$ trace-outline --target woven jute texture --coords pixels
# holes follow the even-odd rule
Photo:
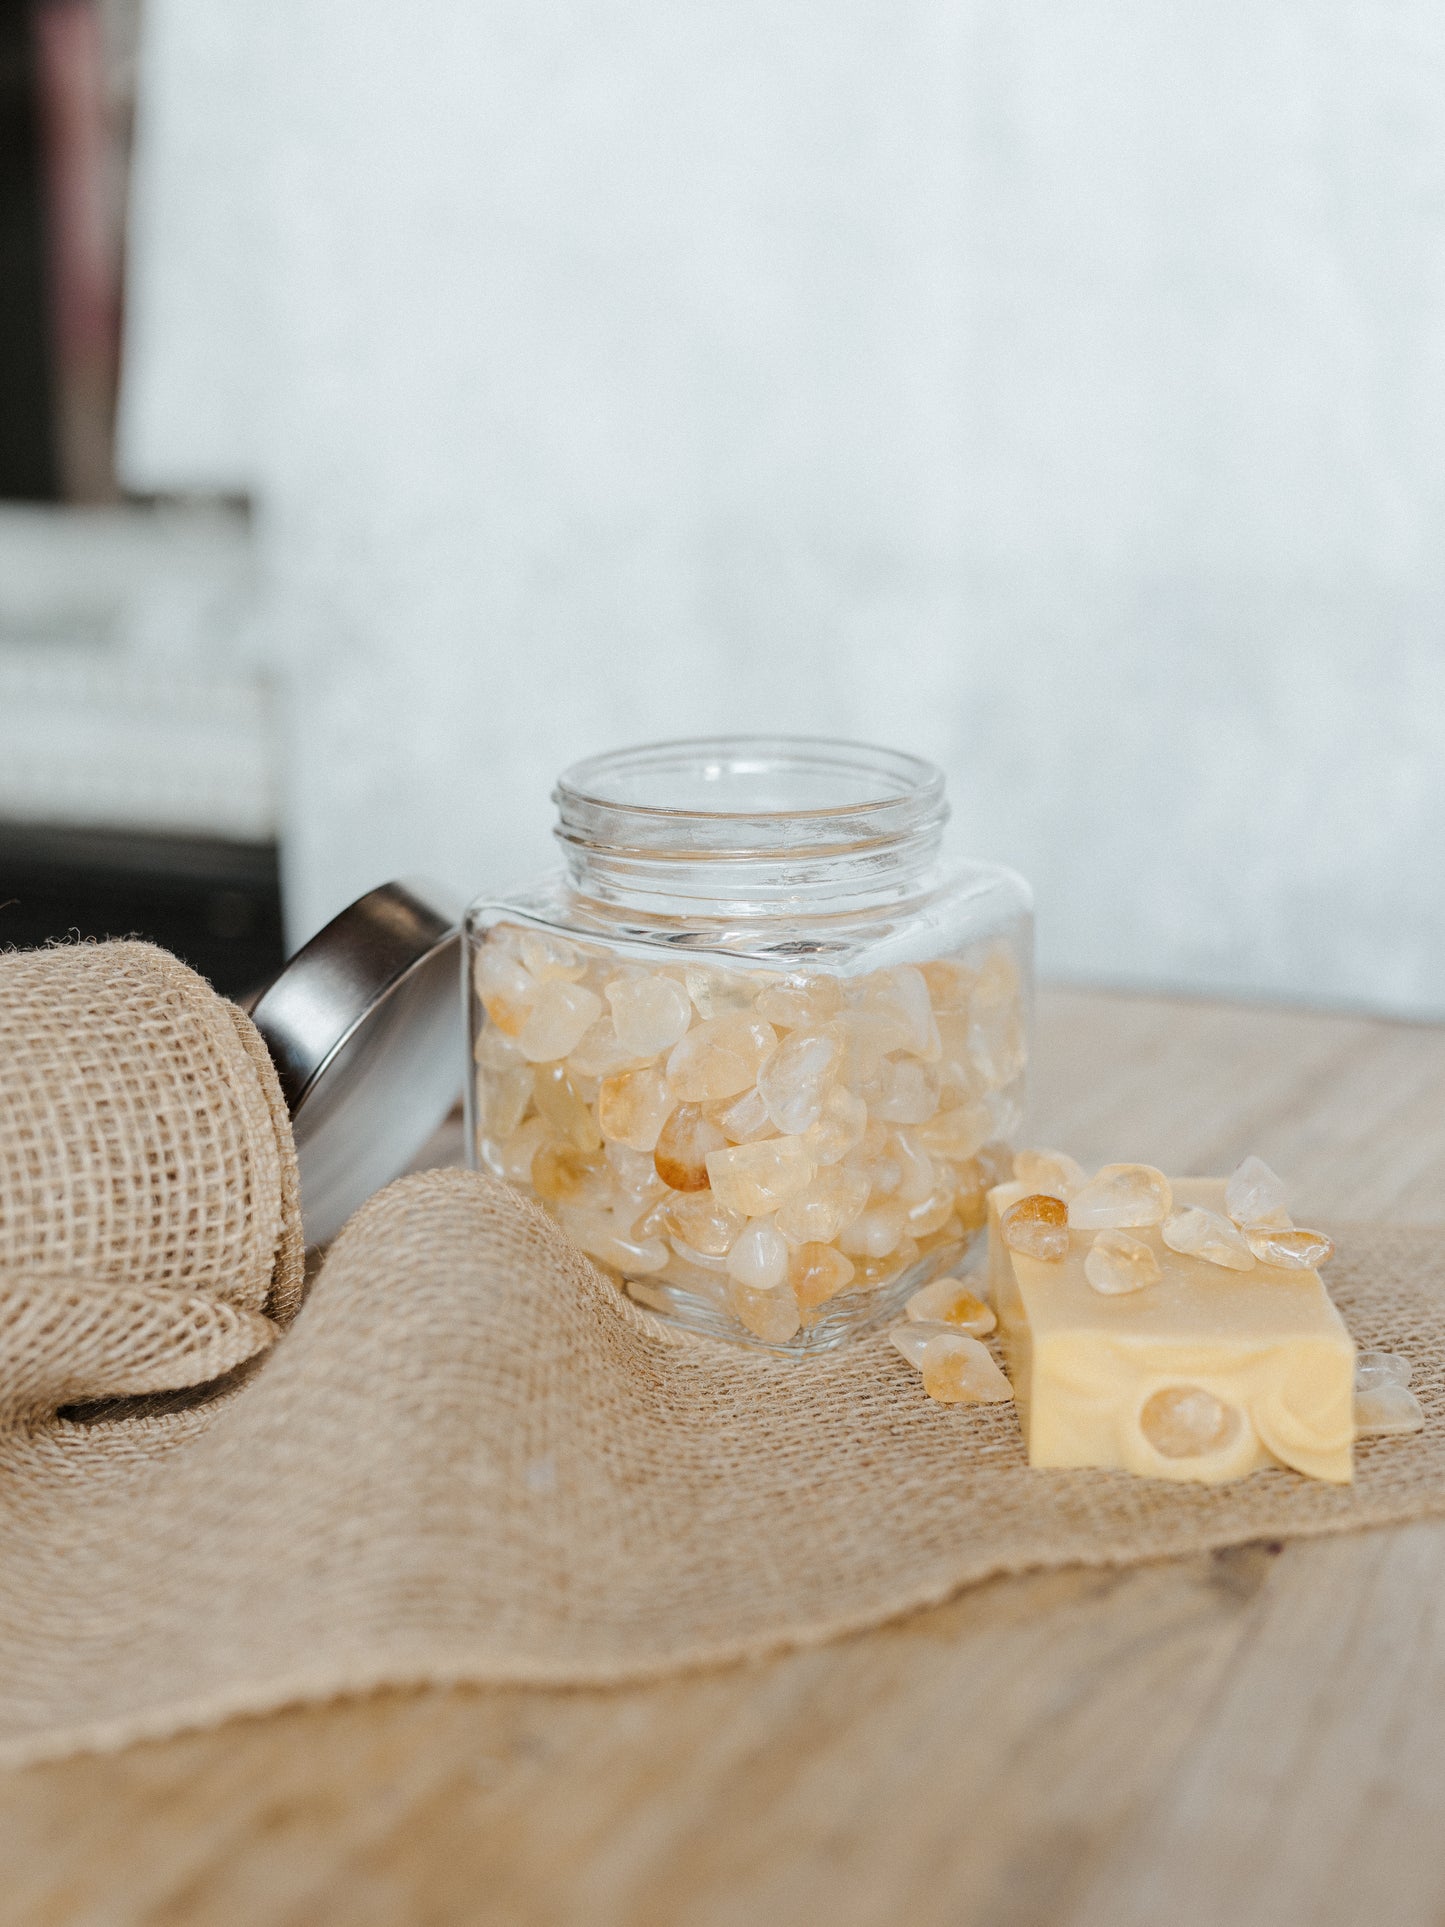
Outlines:
[[[678,1336],[626,1302],[533,1206],[491,1179],[445,1170],[400,1180],[358,1214],[332,1249],[291,1329],[209,1400],[151,1416],[61,1417],[33,1401],[0,1434],[0,1763],[20,1763],[391,1682],[609,1683],[825,1639],[919,1606],[992,1574],[1071,1562],[1115,1565],[1249,1540],[1373,1525],[1445,1510],[1445,1304],[1434,1233],[1347,1227],[1330,1282],[1357,1340],[1411,1356],[1429,1423],[1422,1436],[1364,1443],[1353,1488],[1333,1488],[1275,1470],[1222,1489],[1159,1485],[1114,1474],[1029,1472],[1012,1407],[938,1407],[883,1338],[804,1364]],[[294,1290],[286,1183],[273,1185],[250,1074],[269,1088],[240,1024],[178,969],[131,947],[112,959],[125,997],[152,1012],[128,1054],[87,973],[104,951],[64,958],[81,1032],[101,1031],[114,1055],[86,1057],[86,1078],[120,1077],[126,1101],[28,1082],[29,1102],[90,1132],[84,1158],[9,1107],[5,1123],[6,1292],[71,1294],[81,1261],[87,1285],[139,1292],[147,1263],[172,1293],[228,1304],[260,1279],[245,1224],[271,1227],[273,1314]],[[73,1078],[78,1061],[52,1043],[49,1078]],[[156,1216],[161,1198],[191,1229],[178,1238]],[[122,1223],[133,1207],[143,1220],[128,1261]]]
[[[169,954],[143,943],[119,943],[0,954],[0,1425],[74,1401],[202,1384],[268,1347],[299,1305],[303,1264],[294,1150],[275,1072],[251,1021]]]

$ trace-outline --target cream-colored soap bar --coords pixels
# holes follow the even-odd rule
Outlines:
[[[1267,1464],[1281,1463],[1307,1475],[1343,1484],[1352,1479],[1354,1345],[1317,1272],[1256,1265],[1249,1271],[1230,1270],[1167,1249],[1157,1226],[1130,1233],[1152,1246],[1162,1276],[1139,1291],[1104,1296],[1087,1282],[1084,1263],[1095,1233],[1071,1230],[1067,1257],[1050,1263],[1010,1250],[1000,1232],[999,1216],[1027,1192],[1018,1182],[989,1192],[990,1282],[1031,1466],[1124,1468],[1139,1475],[1214,1483],[1235,1479]],[[1224,1181],[1197,1180],[1174,1186],[1175,1205],[1199,1204],[1223,1212]],[[1199,1412],[1217,1416],[1202,1453],[1193,1449]]]

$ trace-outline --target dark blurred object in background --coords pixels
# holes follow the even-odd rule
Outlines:
[[[53,500],[59,485],[46,298],[40,145],[31,7],[20,0],[0,0],[0,498]]]
[[[0,823],[0,945],[31,947],[72,937],[143,936],[175,952],[225,994],[237,998],[260,988],[284,962],[278,863],[275,845]]]
[[[116,497],[113,451],[119,348],[126,174],[133,112],[136,11],[134,0],[0,0],[0,463],[0,497],[99,503]]]

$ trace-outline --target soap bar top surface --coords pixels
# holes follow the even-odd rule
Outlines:
[[[1002,1237],[998,1219],[1026,1190],[1012,1183],[990,1192],[990,1271],[995,1304],[1033,1465],[1118,1466],[1149,1476],[1210,1482],[1237,1477],[1273,1461],[1334,1482],[1352,1477],[1354,1345],[1317,1272],[1257,1265],[1237,1272],[1170,1250],[1156,1226],[1130,1231],[1155,1252],[1161,1276],[1143,1289],[1110,1297],[1089,1285],[1083,1267],[1096,1233],[1071,1230],[1067,1256],[1052,1263],[1009,1249]],[[1139,1423],[1144,1406],[1158,1391],[1201,1387],[1239,1417],[1227,1446],[1200,1458],[1169,1458],[1154,1450]],[[1183,1180],[1174,1186],[1176,1208],[1193,1203],[1223,1213],[1224,1180]]]

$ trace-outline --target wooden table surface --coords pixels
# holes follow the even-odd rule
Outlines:
[[[1066,1571],[981,1585],[947,1605],[820,1650],[627,1690],[402,1692],[228,1725],[220,1731],[0,1777],[0,1920],[30,1927],[146,1923],[385,1927],[458,1922],[639,1927],[1112,1927],[1356,1927],[1376,1919],[1400,1927],[1445,1920],[1445,1523],[1182,1559],[1118,1573]],[[1445,1029],[1151,998],[1052,991],[1041,998],[1035,1137],[1093,1161],[1138,1156],[1180,1173],[1221,1172],[1256,1150],[1294,1181],[1301,1220],[1378,1216],[1419,1223],[1445,1220]]]

